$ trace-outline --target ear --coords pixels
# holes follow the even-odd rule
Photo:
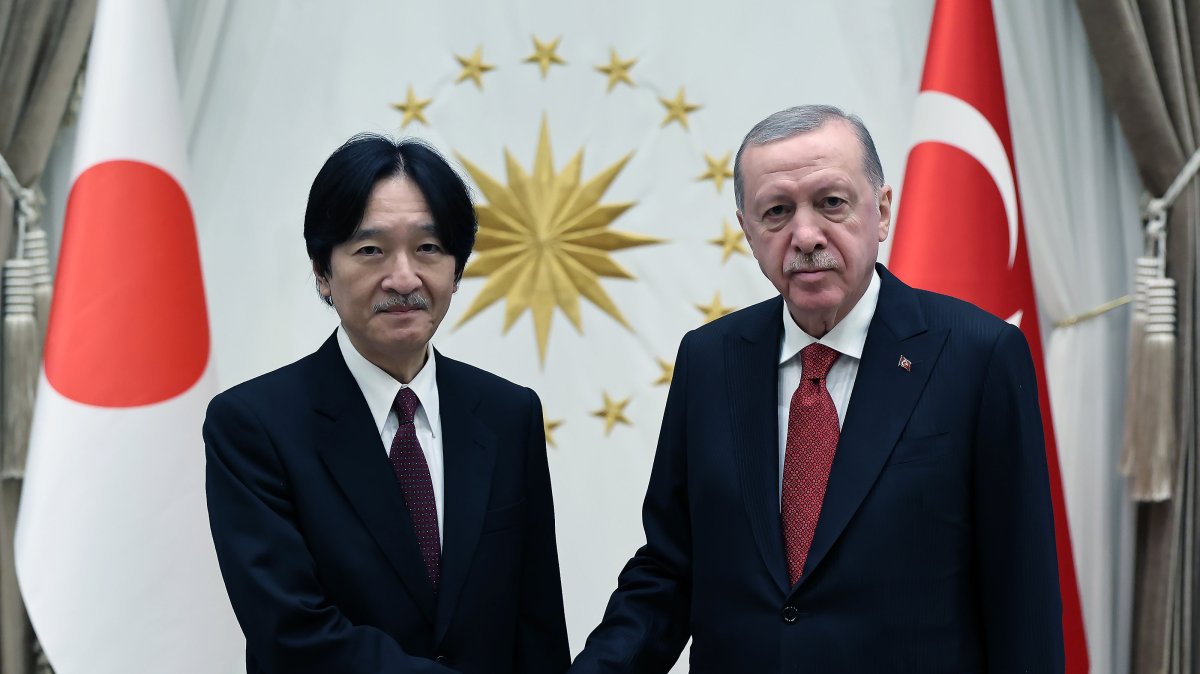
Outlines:
[[[737,219],[742,230],[745,239],[747,243],[752,245],[750,230],[745,221],[743,212],[739,209],[736,213]]]
[[[879,211],[880,215],[878,240],[882,242],[886,240],[889,234],[892,221],[892,201],[893,191],[890,185],[885,184],[881,187],[879,197]]]
[[[331,302],[331,289],[327,275],[323,274],[320,270],[317,262],[313,259],[312,267],[318,291],[322,298]]]

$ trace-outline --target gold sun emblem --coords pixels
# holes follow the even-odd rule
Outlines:
[[[555,173],[547,120],[543,117],[532,172],[527,172],[506,148],[505,155],[508,185],[504,185],[459,154],[459,158],[488,202],[477,206],[479,225],[474,258],[465,269],[464,277],[487,277],[487,281],[461,319],[459,326],[498,300],[505,298],[505,333],[527,309],[532,313],[540,360],[544,363],[554,308],[559,307],[578,331],[582,332],[579,297],[585,298],[628,329],[632,329],[599,281],[601,277],[631,279],[635,278],[608,255],[613,251],[661,242],[657,238],[613,230],[608,227],[634,203],[599,203],[605,192],[629,160],[629,154],[585,182],[581,182],[583,151],[579,150],[559,172]]]

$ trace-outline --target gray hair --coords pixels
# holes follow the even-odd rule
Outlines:
[[[743,153],[748,147],[764,145],[820,129],[830,120],[839,119],[850,124],[862,147],[865,176],[878,194],[884,183],[882,166],[870,133],[857,115],[848,114],[836,106],[812,104],[792,107],[775,113],[756,124],[745,137],[737,152],[734,164],[734,187],[737,210],[742,211],[744,204],[743,192],[744,178],[741,165]]]

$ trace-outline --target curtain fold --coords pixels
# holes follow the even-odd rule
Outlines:
[[[24,189],[35,186],[42,175],[84,57],[95,14],[96,0],[0,0],[0,151]],[[0,453],[9,458],[0,477],[0,671],[15,674],[31,674],[36,665],[32,632],[19,593],[13,563],[13,535],[20,494],[23,465],[14,465],[11,457],[24,455],[24,448],[0,447]],[[0,252],[5,260],[12,255],[17,236],[14,212],[17,200],[8,187],[0,183]],[[14,357],[40,358],[39,353],[20,353]],[[11,345],[5,342],[0,347],[8,350]],[[0,398],[0,405],[11,404]],[[19,422],[28,426],[29,418]]]
[[[1135,584],[1132,670],[1136,674],[1152,672],[1190,673],[1200,671],[1194,644],[1200,637],[1195,613],[1200,603],[1197,580],[1200,575],[1195,550],[1197,539],[1197,417],[1200,413],[1197,392],[1200,376],[1197,360],[1197,299],[1200,295],[1197,261],[1200,250],[1200,185],[1194,178],[1168,213],[1167,275],[1176,280],[1178,292],[1176,390],[1167,393],[1178,418],[1175,490],[1169,503],[1139,505]],[[1200,57],[1200,0],[1077,0],[1107,95],[1129,143],[1145,189],[1152,196],[1161,196],[1197,147],[1200,136],[1200,81],[1196,78]]]

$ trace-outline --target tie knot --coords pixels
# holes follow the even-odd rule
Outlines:
[[[840,354],[835,350],[822,344],[814,343],[802,349],[800,353],[802,362],[802,378],[807,379],[825,379],[830,369]]]
[[[419,404],[419,400],[412,388],[408,387],[403,387],[399,392],[394,402],[393,407],[401,425],[413,423],[415,412]]]

